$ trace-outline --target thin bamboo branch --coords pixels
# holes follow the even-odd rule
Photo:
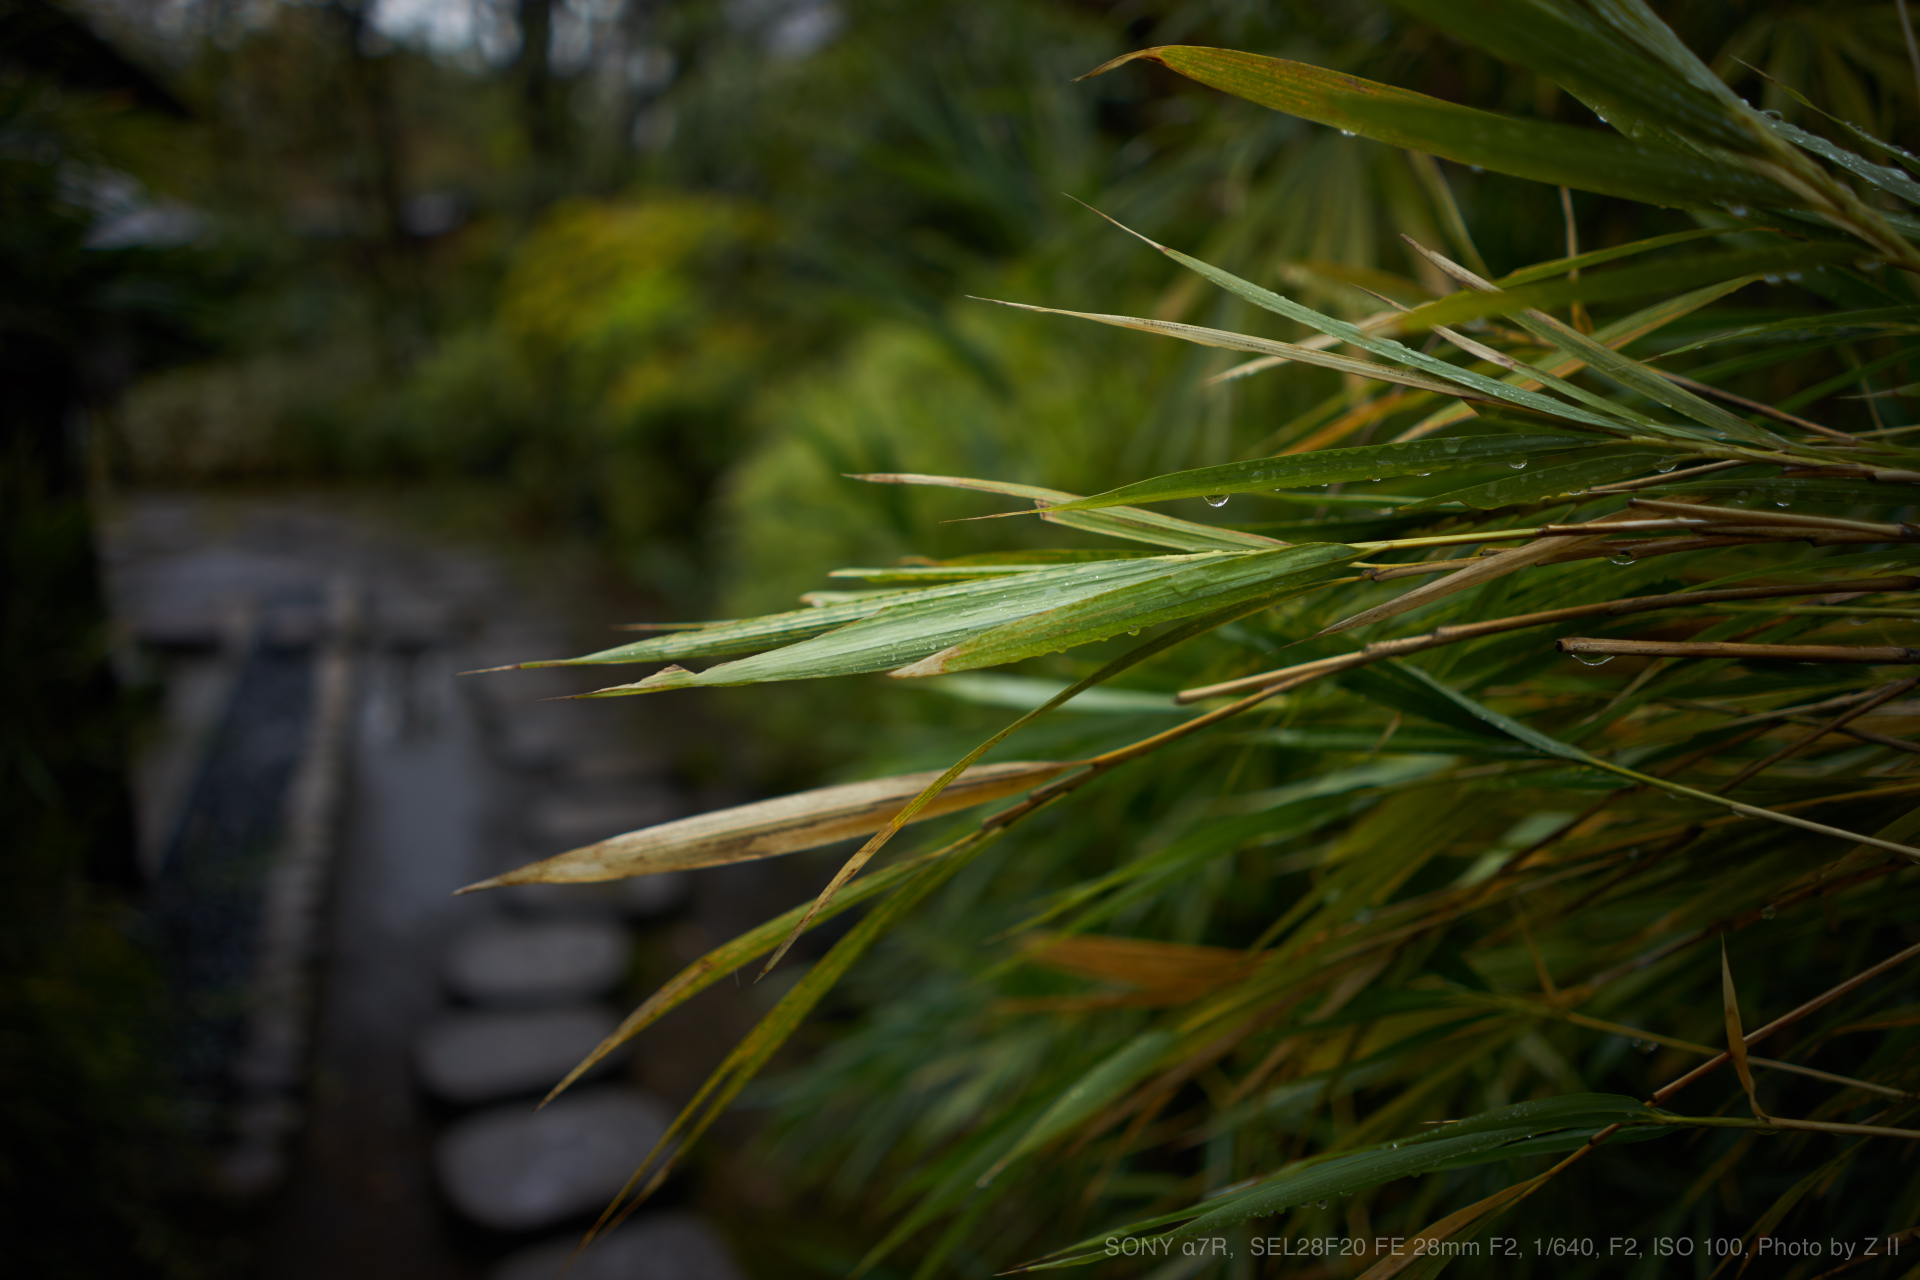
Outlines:
[[[1877,534],[1896,540],[1920,539],[1920,527],[1902,523],[1874,522],[1808,515],[1786,511],[1714,507],[1703,504],[1683,503],[1636,497],[1628,501],[1629,507],[1668,512],[1701,520],[1734,525],[1778,525]]]
[[[1857,445],[1865,443],[1858,437],[1839,430],[1821,425],[1757,401],[1751,400],[1720,388],[1661,369],[1652,369],[1658,376],[1692,391],[1714,397],[1775,419],[1847,444]]]
[[[1845,710],[1832,720],[1818,727],[1811,733],[1777,750],[1761,760],[1749,764],[1716,790],[1723,793],[1749,778],[1788,759],[1809,747],[1819,739],[1847,724],[1852,720],[1910,690],[1920,683],[1920,678],[1912,678],[1889,685],[1875,695]]]
[[[1623,615],[1674,608],[1684,608],[1735,600],[1830,594],[1835,588],[1834,582],[1818,584],[1791,584],[1722,589],[1627,598],[1453,626],[1444,626],[1420,635],[1376,642],[1353,654],[1340,655],[1206,686],[1179,691],[1173,701],[1183,704],[1258,688],[1283,680],[1292,684],[1370,661],[1407,654],[1427,648],[1502,632],[1595,616]],[[1865,594],[1920,589],[1920,577],[1904,576],[1861,580],[1846,585]]]
[[[1570,636],[1556,641],[1557,649],[1572,656],[1711,658],[1790,661],[1808,663],[1853,663],[1880,665],[1920,663],[1920,649],[1892,646],[1785,645],[1720,642],[1679,642],[1624,640]]]
[[[1802,1019],[1876,977],[1920,955],[1920,944],[1916,944],[1832,987],[1764,1026],[1744,1035],[1743,1040],[1749,1046]],[[1724,1065],[1730,1060],[1730,1055],[1723,1051],[1707,1062],[1694,1068],[1658,1090],[1649,1100],[1651,1105],[1658,1105],[1685,1087]]]

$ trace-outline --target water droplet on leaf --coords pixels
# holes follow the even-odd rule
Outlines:
[[[1762,910],[1761,915],[1763,919],[1770,920],[1775,919],[1777,915],[1777,910],[1774,905],[1768,904]]]
[[[1572,655],[1579,661],[1586,665],[1593,666],[1603,665],[1611,660],[1613,655],[1607,654],[1594,654],[1576,653]]]
[[[1230,495],[1206,495],[1204,499],[1208,505],[1217,508],[1222,507],[1227,504]]]
[[[1524,470],[1528,464],[1528,460],[1524,458],[1509,461],[1507,465],[1512,469],[1517,470]]]
[[[1634,556],[1626,551],[1609,557],[1609,562],[1618,566],[1630,566],[1636,563]]]

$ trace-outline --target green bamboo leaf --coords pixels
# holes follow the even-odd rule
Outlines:
[[[985,1187],[1010,1164],[1051,1141],[1094,1114],[1153,1070],[1176,1037],[1170,1030],[1155,1029],[1141,1034],[1089,1070],[1064,1091],[990,1168],[978,1177],[976,1186]]]
[[[1512,314],[1527,309],[1559,309],[1573,302],[1596,303],[1626,300],[1737,280],[1809,270],[1820,266],[1850,263],[1862,256],[1859,247],[1829,242],[1811,242],[1679,256],[1653,263],[1582,275],[1576,282],[1560,274],[1491,293],[1461,292],[1414,308],[1399,318],[1398,327],[1404,331],[1421,331],[1437,325],[1446,326],[1498,314]]]
[[[927,680],[915,687],[975,705],[1002,707],[1026,711],[1042,706],[1069,687],[1065,682],[1022,676],[995,674],[961,674]],[[1065,713],[1119,714],[1190,715],[1192,710],[1174,703],[1169,694],[1129,689],[1094,688],[1086,691],[1059,709]]]
[[[1913,332],[1915,324],[1920,324],[1920,307],[1910,306],[1888,307],[1810,315],[1735,328],[1674,349],[1666,354],[1670,357],[1708,347],[1774,336],[1797,338],[1814,333],[1847,332]]]
[[[1606,442],[1563,434],[1465,436],[1317,451],[1230,463],[1157,477],[1084,498],[1055,509],[1074,510],[1211,495],[1220,495],[1412,475],[1590,448]]]
[[[1091,513],[1056,514],[1055,507],[1077,501],[1080,495],[1034,486],[963,478],[912,474],[870,474],[851,477],[877,483],[908,484],[959,488],[1026,498],[1041,508],[1041,519],[1081,531],[1189,551],[1270,548],[1281,544],[1270,538],[1201,524],[1166,515],[1129,508]]]
[[[1630,138],[1658,137],[1680,147],[1695,144],[1741,152],[1763,152],[1753,115],[1650,9],[1634,0],[1594,0],[1589,4],[1544,4],[1521,0],[1400,0],[1403,7],[1465,41],[1553,80]]]
[[[1920,184],[1900,169],[1876,164],[1855,153],[1779,118],[1762,113],[1760,117],[1768,128],[1803,149],[1835,164],[1876,187],[1911,203],[1920,204]]]
[[[1588,367],[1613,379],[1617,383],[1690,418],[1724,438],[1734,438],[1769,446],[1784,445],[1785,441],[1775,433],[1755,427],[1722,408],[1673,383],[1633,359],[1537,309],[1503,304],[1501,310],[1532,335],[1584,361]],[[1504,296],[1488,282],[1416,243],[1413,247],[1450,275],[1495,301]]]
[[[1438,381],[1443,394],[1462,395],[1458,390],[1445,390],[1447,381],[1487,398],[1609,431],[1619,431],[1625,422],[1657,433],[1667,431],[1646,417],[1542,373],[1536,378],[1578,401],[1586,410],[1460,366],[1317,311],[1182,252],[1160,244],[1115,221],[1116,226],[1222,288],[1266,310],[1314,328],[1325,335],[1417,371],[1417,376]],[[1140,322],[1129,327],[1152,327],[1148,331],[1161,331],[1162,322]],[[1111,321],[1113,317],[1091,317]]]
[[[1493,281],[1498,287],[1510,291],[1516,287],[1648,252],[1709,237],[1728,235],[1731,231],[1724,227],[1704,227],[1657,236],[1603,249],[1589,251],[1575,256],[1545,261],[1517,270]]]
[[[1582,494],[1593,487],[1650,472],[1666,455],[1643,451],[1608,451],[1565,464],[1521,475],[1510,476],[1428,498],[1403,510],[1412,512],[1455,502],[1478,510],[1545,501],[1562,496]]]
[[[1393,664],[1475,717],[1545,754],[1587,765],[1678,796],[1717,805],[1749,817],[1757,817],[1836,839],[1869,845],[1920,862],[1920,849],[1891,841],[1847,831],[1776,810],[1749,805],[1620,766],[1543,733],[1474,701],[1416,666],[1397,662]]]
[[[1189,556],[1169,556],[1076,564],[944,588],[932,588],[884,605],[868,618],[798,643],[717,665],[698,674],[671,666],[640,682],[598,690],[589,696],[608,696],[686,687],[708,687],[872,673],[903,666],[1006,622],[1104,592],[1116,586],[1175,573],[1194,564],[1236,561],[1254,552],[1210,552]]]
[[[678,972],[632,1012],[546,1096],[549,1101],[564,1091],[620,1046],[669,1013],[735,971],[770,952],[802,924],[813,903],[806,902],[714,948]],[[917,856],[876,871],[848,885],[829,905],[815,914],[812,924],[817,925],[894,888],[944,851]]]
[[[1152,60],[1192,79],[1267,107],[1388,144],[1536,181],[1673,207],[1708,208],[1726,204],[1795,203],[1784,190],[1742,166],[1586,129],[1514,119],[1297,62],[1199,46],[1162,46],[1122,56],[1089,73],[1096,75],[1135,59]]]
[[[1210,610],[1310,586],[1328,579],[1328,570],[1360,556],[1359,550],[1339,544],[1317,543],[1193,562],[1173,571],[1069,603],[998,626],[890,673],[901,678],[937,675],[1012,662],[1039,654],[1059,651]]]
[[[1246,1189],[1176,1213],[1112,1228],[1068,1248],[1079,1252],[1032,1264],[1022,1269],[1039,1270],[1078,1265],[1105,1258],[1104,1239],[1111,1237],[1128,1237],[1192,1214],[1185,1224],[1151,1238],[1176,1244],[1257,1217],[1266,1217],[1310,1203],[1356,1192],[1401,1178],[1506,1158],[1505,1148],[1525,1143],[1532,1152],[1580,1145],[1600,1129],[1617,1124],[1625,1126],[1659,1126],[1667,1117],[1635,1099],[1613,1095],[1581,1094],[1510,1106],[1411,1137],[1299,1163]],[[1566,1147],[1549,1147],[1541,1140],[1558,1134]]]
[[[1185,340],[1200,345],[1264,355],[1442,395],[1459,396],[1466,394],[1460,387],[1397,367],[1340,355],[1317,348],[1178,322],[1100,313],[1091,313],[983,298],[978,300],[1040,314],[1058,315]],[[1447,365],[1449,379],[1464,386],[1475,374]],[[1547,400],[1541,411],[1566,415],[1567,406]],[[1357,346],[1371,342],[1356,327],[1346,326],[1354,331]],[[1512,388],[1504,388],[1499,398],[1514,399]],[[1445,364],[1410,352],[1414,360]]]

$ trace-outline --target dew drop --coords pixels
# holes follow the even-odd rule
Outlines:
[[[1511,461],[1507,464],[1511,469],[1518,470],[1524,470],[1528,464],[1528,459],[1523,458]]]
[[[1572,655],[1583,664],[1591,666],[1603,665],[1611,660],[1613,655],[1607,654],[1600,654],[1594,655],[1577,653]]]
[[[1770,920],[1775,919],[1777,915],[1777,910],[1774,905],[1768,904],[1762,910],[1761,915],[1763,919]]]
[[[1864,259],[1856,261],[1853,265],[1857,270],[1866,271],[1873,271],[1881,269],[1885,264],[1877,259]]]
[[[1419,472],[1415,473],[1417,477],[1425,478],[1429,476],[1433,473],[1429,472]]]
[[[1803,277],[1803,273],[1799,271],[1790,271],[1785,274],[1785,279],[1790,282],[1799,282]]]
[[[1341,136],[1350,138],[1358,136],[1355,131],[1345,129],[1341,129],[1340,132]]]
[[[1479,165],[1470,165],[1470,171],[1476,174],[1481,174],[1485,172],[1485,169]]]
[[[1636,1050],[1641,1049],[1643,1044],[1642,1040],[1636,1037],[1631,1039],[1631,1046]]]
[[[1746,206],[1736,204],[1727,206],[1728,212],[1736,217],[1747,217],[1748,211]]]
[[[1140,635],[1142,629],[1138,626],[1132,626],[1127,629],[1127,634],[1132,637],[1136,637]]]
[[[1678,464],[1678,459],[1665,459],[1653,469],[1660,474],[1667,474],[1675,470]]]
[[[1215,508],[1219,508],[1225,506],[1229,499],[1229,495],[1206,495],[1204,499],[1209,505]]]
[[[1652,1041],[1643,1041],[1638,1044],[1639,1051],[1643,1054],[1652,1054],[1658,1047],[1657,1043]]]
[[[1777,273],[1768,273],[1763,276],[1764,282],[1770,285],[1779,285],[1782,281],[1782,276]]]
[[[1369,480],[1373,483],[1380,483],[1382,479],[1381,477],[1370,477]]]
[[[1321,1210],[1326,1210],[1329,1206],[1329,1201],[1326,1199],[1322,1199],[1317,1202],[1317,1207]]]
[[[1629,553],[1624,552],[1609,557],[1609,562],[1618,566],[1630,566],[1636,563],[1635,557]]]

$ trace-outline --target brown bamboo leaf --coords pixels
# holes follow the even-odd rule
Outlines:
[[[471,885],[457,892],[527,883],[583,883],[756,860],[813,848],[878,831],[941,773],[929,771],[818,789],[690,817],[615,836]],[[1070,762],[1011,762],[971,767],[916,814],[912,821],[926,820],[1021,792],[1076,766]]]
[[[1388,1280],[1414,1264],[1430,1258],[1444,1256],[1444,1251],[1432,1247],[1475,1225],[1489,1215],[1503,1210],[1528,1194],[1549,1175],[1542,1175],[1503,1189],[1438,1221],[1407,1240],[1400,1242],[1398,1252],[1391,1252],[1361,1276],[1359,1280]]]
[[[1768,1118],[1758,1099],[1748,1059],[1746,1044],[1735,986],[1723,936],[1721,940],[1721,969],[1725,1023],[1731,1060],[1755,1116],[1761,1119]]]
[[[1144,989],[1173,988],[1204,991],[1244,976],[1260,962],[1260,957],[1241,950],[1099,935],[1065,935],[1043,939],[1029,952],[1028,959],[1038,965],[1077,976],[1120,983]]]

